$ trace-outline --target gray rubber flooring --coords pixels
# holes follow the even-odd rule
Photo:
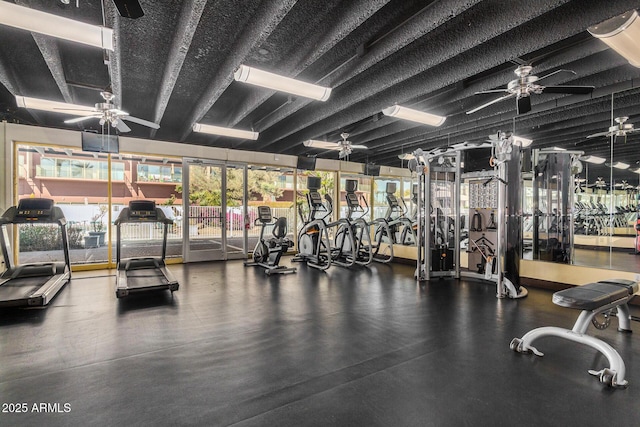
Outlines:
[[[297,274],[267,277],[261,270],[237,261],[169,266],[181,285],[173,297],[168,291],[137,295],[118,301],[115,296],[115,277],[108,271],[77,273],[47,309],[0,311],[0,426],[162,425],[247,426],[564,426],[593,425],[634,426],[640,418],[640,324],[632,322],[636,334],[618,334],[615,319],[610,329],[589,331],[615,347],[626,362],[628,389],[610,389],[586,372],[608,366],[606,359],[589,347],[556,338],[543,338],[536,344],[545,357],[513,353],[509,348],[510,339],[538,326],[553,325],[571,328],[579,312],[553,305],[550,291],[532,289],[524,300],[496,300],[494,285],[473,281],[435,280],[419,287],[412,278],[413,266],[398,265],[348,269],[334,268],[325,273],[299,265]],[[15,413],[16,405],[25,403],[26,412]]]

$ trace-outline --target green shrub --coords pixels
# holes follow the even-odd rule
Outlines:
[[[19,226],[19,230],[20,252],[62,250],[62,239],[59,226],[55,225],[36,225],[28,224]],[[69,245],[71,249],[75,249],[82,248],[83,238],[82,230],[77,227],[72,227],[68,229]]]

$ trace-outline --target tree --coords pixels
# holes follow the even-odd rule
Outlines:
[[[190,170],[190,190],[189,199],[192,205],[209,206],[220,206],[222,197],[221,188],[221,178],[218,167],[210,168],[194,168]],[[281,173],[273,171],[251,171],[248,175],[247,187],[249,195],[259,194],[264,201],[273,201],[283,195],[284,191],[278,184]],[[243,169],[227,168],[227,206],[239,206],[243,199]],[[175,193],[182,194],[183,188],[179,183],[175,189]]]
[[[273,201],[282,196],[284,189],[277,183],[282,175],[280,172],[255,170],[257,171],[251,171],[248,175],[248,183],[247,187],[249,192],[250,197],[255,194],[259,194],[264,202]]]

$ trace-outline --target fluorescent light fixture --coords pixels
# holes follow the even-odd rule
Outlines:
[[[394,117],[415,122],[432,126],[440,126],[446,121],[446,117],[436,115],[400,106],[396,105],[383,109],[382,113],[387,116]]]
[[[627,169],[631,166],[629,164],[622,162],[615,162],[611,165],[615,168],[622,169]]]
[[[329,97],[331,92],[331,88],[324,87],[271,73],[266,71],[243,65],[242,64],[234,74],[234,79],[237,81],[288,93],[295,95],[322,101],[326,101]]]
[[[90,116],[96,114],[96,111],[94,107],[47,100],[16,95],[16,103],[18,107],[23,108],[40,110],[80,116]]]
[[[593,36],[601,40],[611,48],[617,52],[630,62],[630,64],[636,67],[640,67],[640,19],[636,10],[631,10],[621,15],[614,17],[594,26],[588,28],[588,32]]]
[[[193,131],[197,132],[229,137],[245,139],[257,140],[259,133],[257,132],[241,130],[210,125],[196,123],[193,127]]]
[[[555,146],[554,146],[550,148],[552,149],[550,150],[559,151],[566,151],[566,149],[564,148],[559,147]]]
[[[512,135],[513,144],[519,146],[523,148],[529,147],[532,144],[533,140],[526,138],[514,135]]]
[[[606,159],[596,156],[589,155],[585,156],[582,156],[578,159],[594,164],[601,164],[605,163]]]
[[[77,21],[29,8],[21,6],[4,1],[0,1],[0,24],[6,25],[25,30],[68,40],[113,51],[113,30],[108,28],[89,24]]]
[[[630,171],[635,173],[640,174],[640,168],[634,168],[636,169],[631,169]]]

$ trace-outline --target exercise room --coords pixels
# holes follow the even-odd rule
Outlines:
[[[638,425],[640,409],[640,1],[282,0],[162,1],[140,0],[0,0],[0,301],[0,425],[400,426],[509,426]]]

